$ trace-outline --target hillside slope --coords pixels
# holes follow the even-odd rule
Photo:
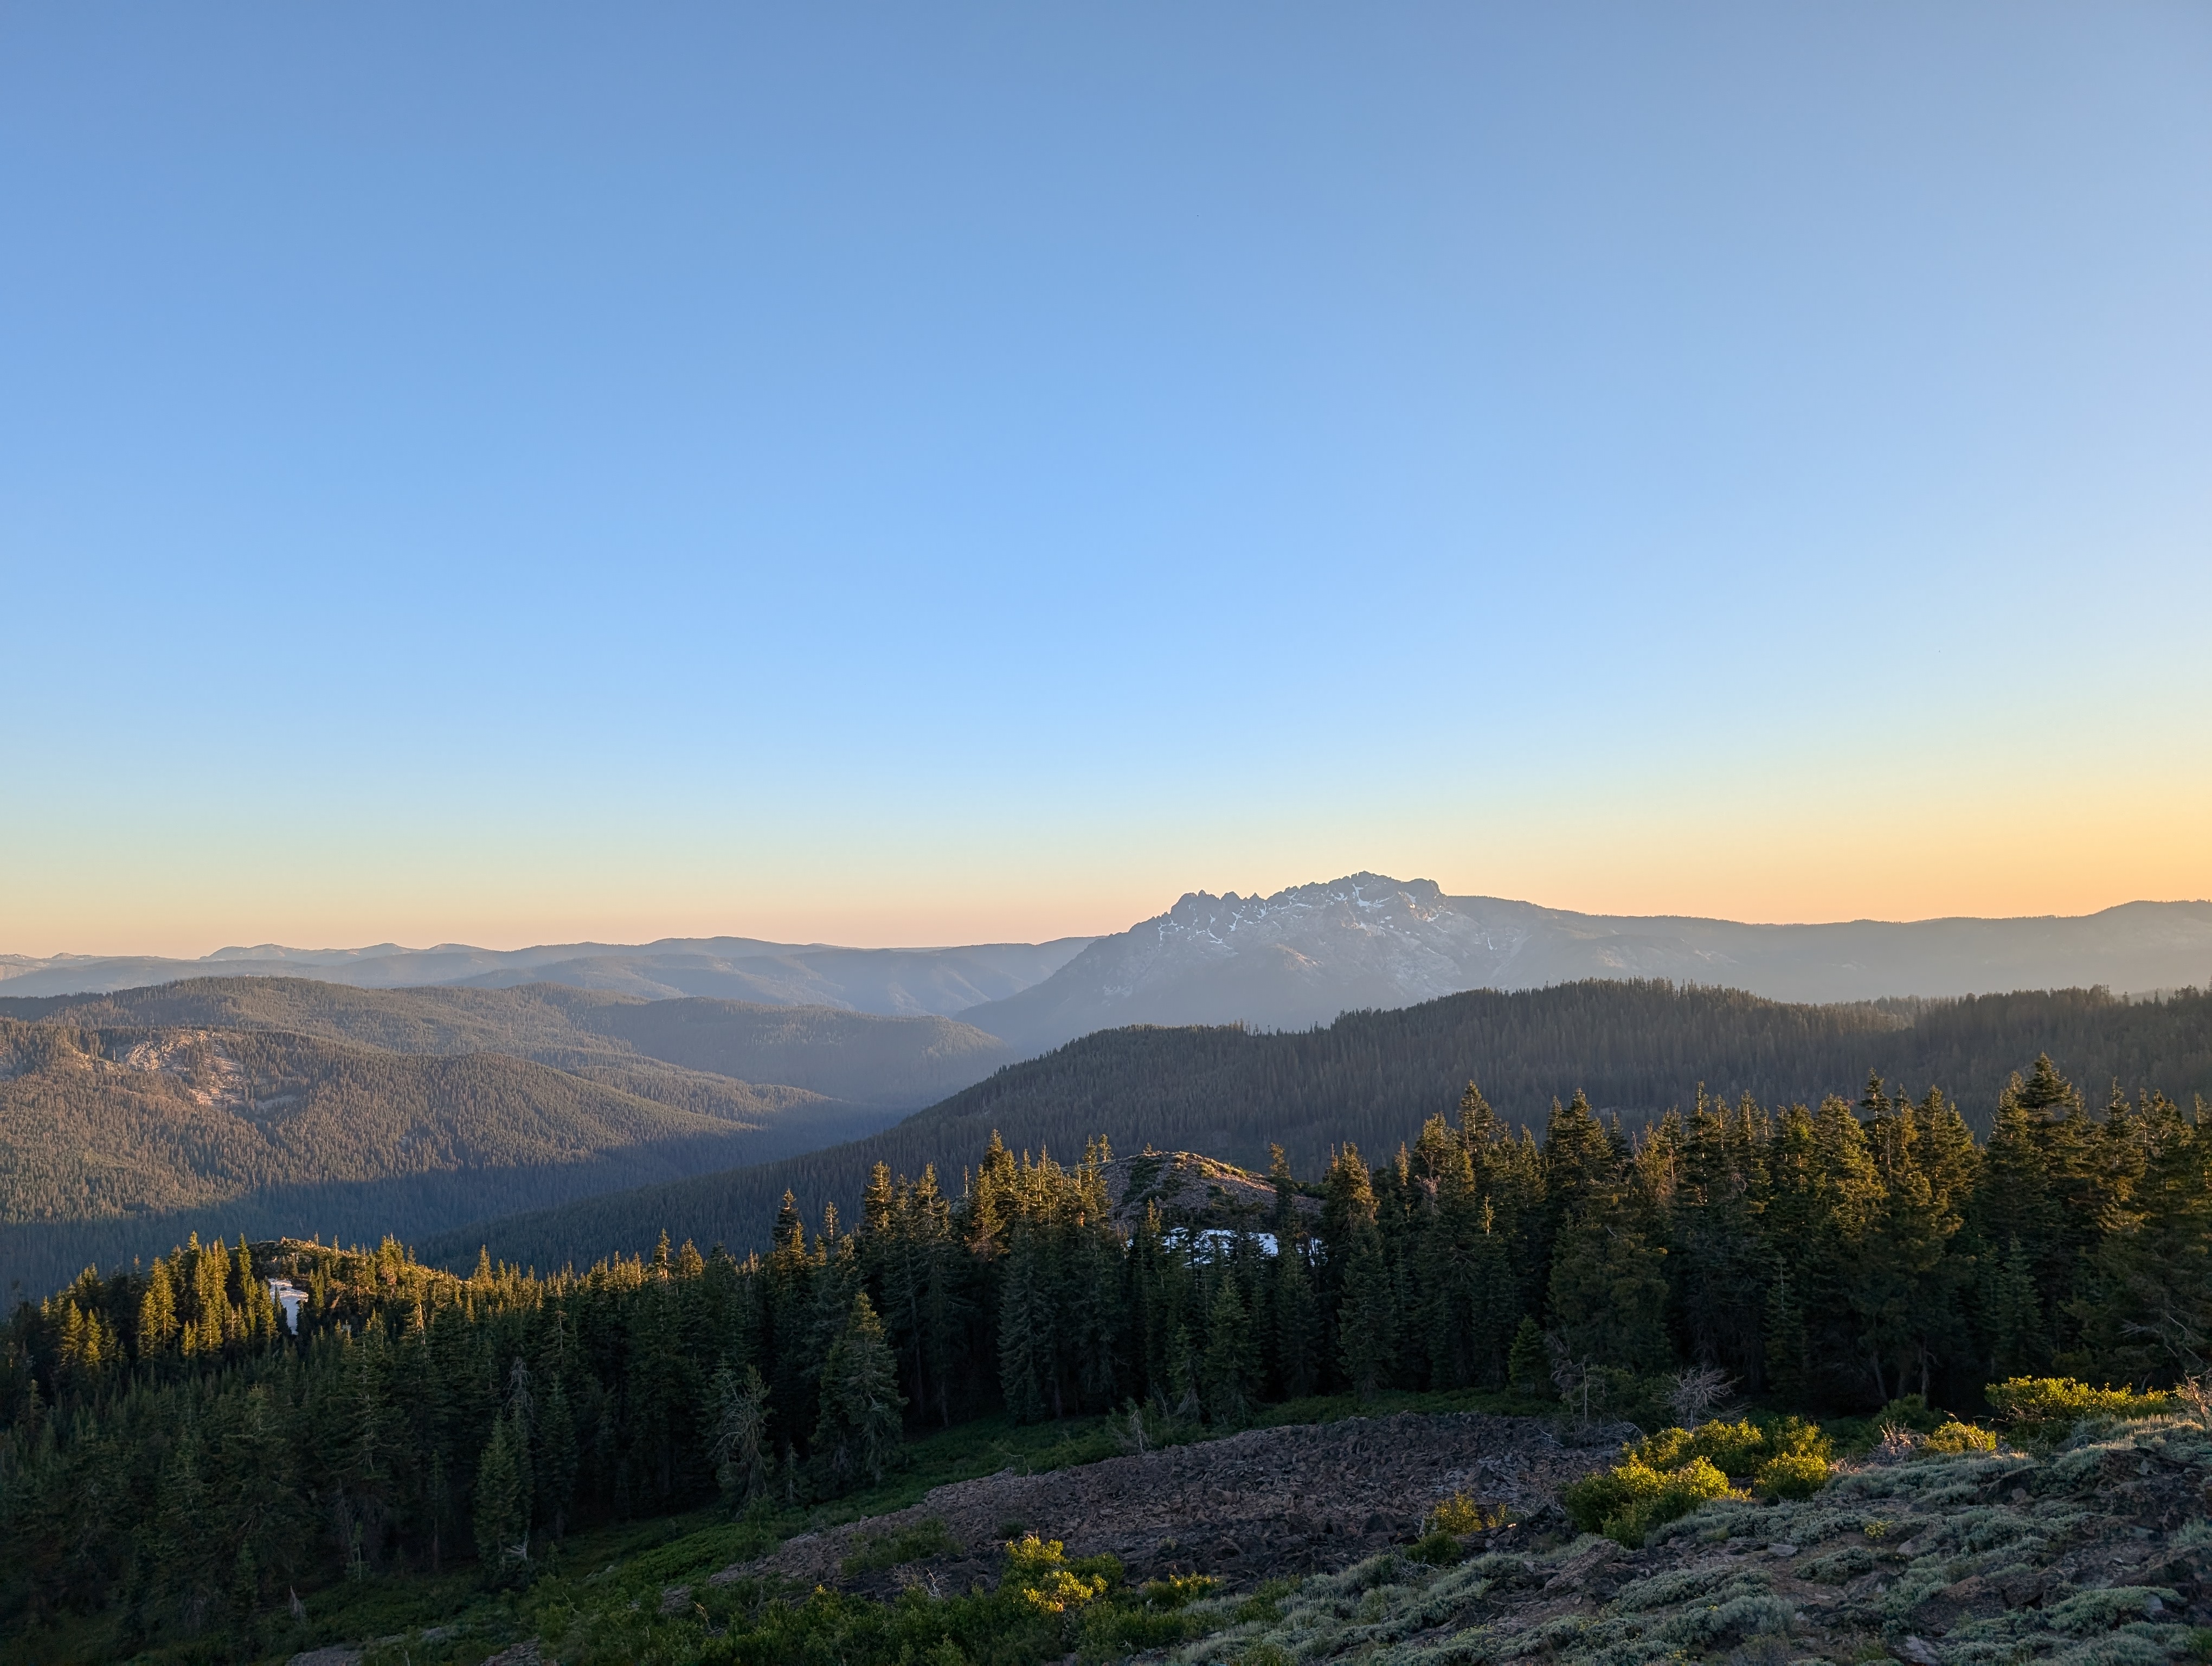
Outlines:
[[[2212,984],[2212,903],[2131,903],[2085,917],[1763,926],[1696,918],[1589,915],[1499,898],[1447,897],[1432,883],[1363,873],[1258,897],[1189,893],[1163,915],[1091,944],[1047,980],[961,1016],[1030,1054],[1100,1029],[1133,1025],[1248,1024],[1269,1028],[1305,1027],[1360,1008],[1401,1006],[1474,988],[1523,989],[1593,978],[1661,978],[1741,988],[1776,1000],[1828,1002],[2082,986],[2142,991]]]
[[[692,1107],[714,1084],[684,1078],[694,1072],[744,1084],[775,1084],[859,1104],[915,1110],[983,1078],[1012,1056],[999,1039],[956,1020],[930,1015],[896,1018],[823,1007],[786,1007],[696,998],[645,1002],[635,996],[544,983],[499,988],[447,988],[366,989],[299,978],[203,978],[99,995],[0,999],[0,1015],[83,1025],[190,1025],[285,1031],[411,1054],[505,1053],[572,1071],[585,1071],[627,1091]]]
[[[1202,1150],[1232,1163],[1264,1169],[1271,1142],[1283,1145],[1297,1173],[1318,1173],[1331,1143],[1351,1138],[1377,1161],[1431,1114],[1451,1112],[1467,1080],[1476,1078],[1501,1116],[1539,1124],[1552,1100],[1584,1089],[1596,1105],[1641,1117],[1692,1101],[1700,1084],[1724,1098],[1748,1092],[1766,1104],[1856,1094],[1871,1068],[1915,1092],[1940,1085],[1983,1127],[2008,1077],[2047,1050],[2081,1082],[2212,1095],[2212,995],[2129,1004],[2094,992],[2070,991],[1886,1006],[1792,1006],[1728,990],[1594,982],[1519,993],[1473,992],[1395,1011],[1352,1012],[1324,1030],[1267,1036],[1231,1028],[1132,1029],[1099,1033],[1012,1067],[870,1138],[781,1161],[498,1222],[425,1244],[425,1256],[451,1263],[488,1242],[496,1253],[544,1265],[650,1243],[658,1231],[738,1247],[763,1243],[783,1190],[794,1190],[810,1214],[830,1199],[849,1215],[871,1164],[879,1159],[909,1175],[934,1162],[950,1191],[994,1128],[1013,1146],[1079,1157],[1088,1136],[1104,1134],[1123,1154],[1145,1147]]]
[[[36,1289],[85,1265],[165,1250],[189,1231],[423,1233],[482,1217],[781,1156],[873,1129],[885,1114],[787,1087],[757,1088],[643,1060],[572,1073],[498,1054],[412,1055],[280,1031],[195,1027],[96,1028],[0,1019],[0,1280]]]

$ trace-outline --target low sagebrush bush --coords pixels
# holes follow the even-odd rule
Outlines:
[[[1985,1396],[1999,1414],[2030,1432],[2045,1434],[2062,1432],[2080,1420],[2093,1417],[2136,1418],[2154,1415],[2170,1410],[2171,1397],[2162,1393],[2139,1393],[2125,1388],[2094,1388],[2075,1379],[2058,1377],[2037,1378],[2020,1377],[1986,1388]]]
[[[1812,1497],[1828,1483],[1830,1468],[1826,1458],[1812,1452],[1800,1452],[1778,1454],[1761,1466],[1753,1479],[1753,1490],[1760,1498],[1779,1500],[1796,1500]]]
[[[1943,1423],[1928,1435],[1923,1444],[1925,1450],[1933,1453],[1951,1455],[1995,1450],[1998,1443],[1995,1433],[1975,1426],[1954,1420]]]

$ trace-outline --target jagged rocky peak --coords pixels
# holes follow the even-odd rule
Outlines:
[[[1164,933],[1182,932],[1219,936],[1256,930],[1277,937],[1308,924],[1329,923],[1385,929],[1426,922],[1449,910],[1450,902],[1434,881],[1425,879],[1406,881],[1364,872],[1330,881],[1291,887],[1270,895],[1244,897],[1233,891],[1219,896],[1203,891],[1188,892],[1153,922]]]

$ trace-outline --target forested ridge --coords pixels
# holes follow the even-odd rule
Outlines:
[[[0,1018],[0,1277],[33,1290],[49,1286],[89,1258],[106,1264],[161,1250],[194,1225],[264,1231],[428,1232],[482,1216],[726,1166],[878,1127],[882,1115],[787,1087],[759,1088],[636,1056],[569,1072],[501,1054],[408,1055],[272,1029],[95,1028]]]
[[[420,1265],[389,1240],[374,1252],[299,1243],[188,1245],[145,1268],[76,1284],[12,1316],[0,1361],[0,1524],[10,1625],[32,1628],[77,1611],[113,1611],[126,1644],[283,1636],[289,1594],[334,1580],[477,1556],[488,1579],[516,1577],[577,1524],[701,1502],[833,1496],[897,1464],[907,1432],[1000,1408],[1023,1421],[1140,1402],[1164,1419],[1236,1426],[1268,1401],[1328,1389],[1504,1387],[1620,1412],[1646,1406],[1683,1361],[1708,1363],[1772,1404],[1808,1411],[1874,1408],[1907,1393],[1972,1409],[1990,1379],[2042,1371],[2155,1386],[2203,1370],[2212,1326],[2212,1123],[2153,1091],[2093,1108],[2046,1058],[2003,1089],[1985,1142],[1939,1090],[1907,1099],[1873,1078],[1853,1102],[1773,1107],[1705,1099],[1633,1134],[1577,1097],[1547,1113],[1543,1140],[1507,1125],[1474,1085],[1379,1165],[1347,1144],[1304,1183],[1278,1155],[1271,1193],[1225,1239],[1190,1237],[1154,1210],[1126,1232],[1113,1224],[1097,1144],[1073,1167],[987,1143],[962,1194],[878,1166],[849,1228],[832,1206],[812,1232],[787,1199],[765,1256],[682,1247],[541,1278],[483,1261],[466,1279]],[[298,1335],[287,1333],[264,1279],[277,1274],[303,1290]]]
[[[1004,1043],[964,1023],[934,1016],[890,1017],[817,1006],[776,1006],[701,997],[654,1000],[548,982],[502,988],[443,988],[368,989],[305,979],[206,977],[111,994],[0,1000],[0,1015],[95,1029],[157,1026],[276,1030],[410,1054],[501,1053],[571,1071],[618,1071],[645,1081],[667,1077],[667,1066],[751,1084],[795,1087],[833,1099],[914,1110],[974,1081],[1011,1056]]]
[[[878,1134],[769,1164],[618,1193],[425,1241],[422,1253],[444,1265],[466,1266],[483,1242],[507,1258],[544,1267],[649,1244],[659,1231],[743,1247],[764,1246],[782,1192],[852,1208],[875,1161],[907,1171],[978,1146],[994,1128],[1018,1147],[1071,1152],[1097,1134],[1121,1148],[1194,1148],[1256,1168],[1279,1143],[1299,1172],[1316,1172],[1340,1140],[1384,1151],[1407,1138],[1470,1077],[1480,1079],[1505,1122],[1540,1126],[1553,1101],[1583,1089],[1598,1108],[1640,1122],[1706,1093],[1731,1100],[1746,1092],[1768,1104],[1854,1094],[1870,1068],[1917,1091],[1940,1085],[1972,1126],[1985,1134],[2001,1091],[2021,1061],[2047,1050],[2096,1087],[2212,1095],[2212,996],[2191,992],[2159,1001],[2123,1001],[2094,989],[1825,1006],[1780,1004],[1735,991],[1648,982],[1590,982],[1522,992],[1474,991],[1401,1009],[1354,1012],[1308,1032],[1255,1033],[1236,1028],[1134,1028],[1100,1032],[1012,1067]]]

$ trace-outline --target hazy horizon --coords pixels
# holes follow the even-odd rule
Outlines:
[[[140,944],[88,950],[74,946],[34,952],[0,942],[0,954],[40,960],[65,956],[206,960],[226,951],[268,947],[298,953],[338,953],[388,946],[412,953],[453,946],[507,953],[534,947],[589,944],[620,946],[644,946],[663,941],[749,939],[804,948],[927,951],[1000,943],[1042,943],[1069,938],[1094,938],[1118,933],[1164,912],[1179,897],[1194,891],[1260,896],[1346,876],[1334,874],[1267,889],[1216,886],[1190,886],[1115,924],[1096,930],[1047,932],[1026,936],[952,936],[927,942],[859,937],[841,939],[816,935],[785,934],[740,927],[659,930],[637,934],[602,932],[580,934],[524,933],[506,940],[474,939],[451,935],[411,940],[386,934],[349,941],[286,941],[267,938],[234,938],[205,947],[155,948]],[[1570,913],[1635,918],[1691,918],[1728,921],[1747,925],[1805,926],[1856,923],[1909,924],[1955,919],[2077,918],[2135,903],[2209,903],[2212,897],[2130,897],[2088,909],[2042,909],[2010,915],[1976,915],[1956,912],[1893,919],[1866,915],[1832,919],[1752,919],[1665,909],[1574,909],[1539,897],[1506,897],[1504,892],[1440,885],[1446,896],[1492,896]],[[1411,880],[1429,875],[1385,876]]]

